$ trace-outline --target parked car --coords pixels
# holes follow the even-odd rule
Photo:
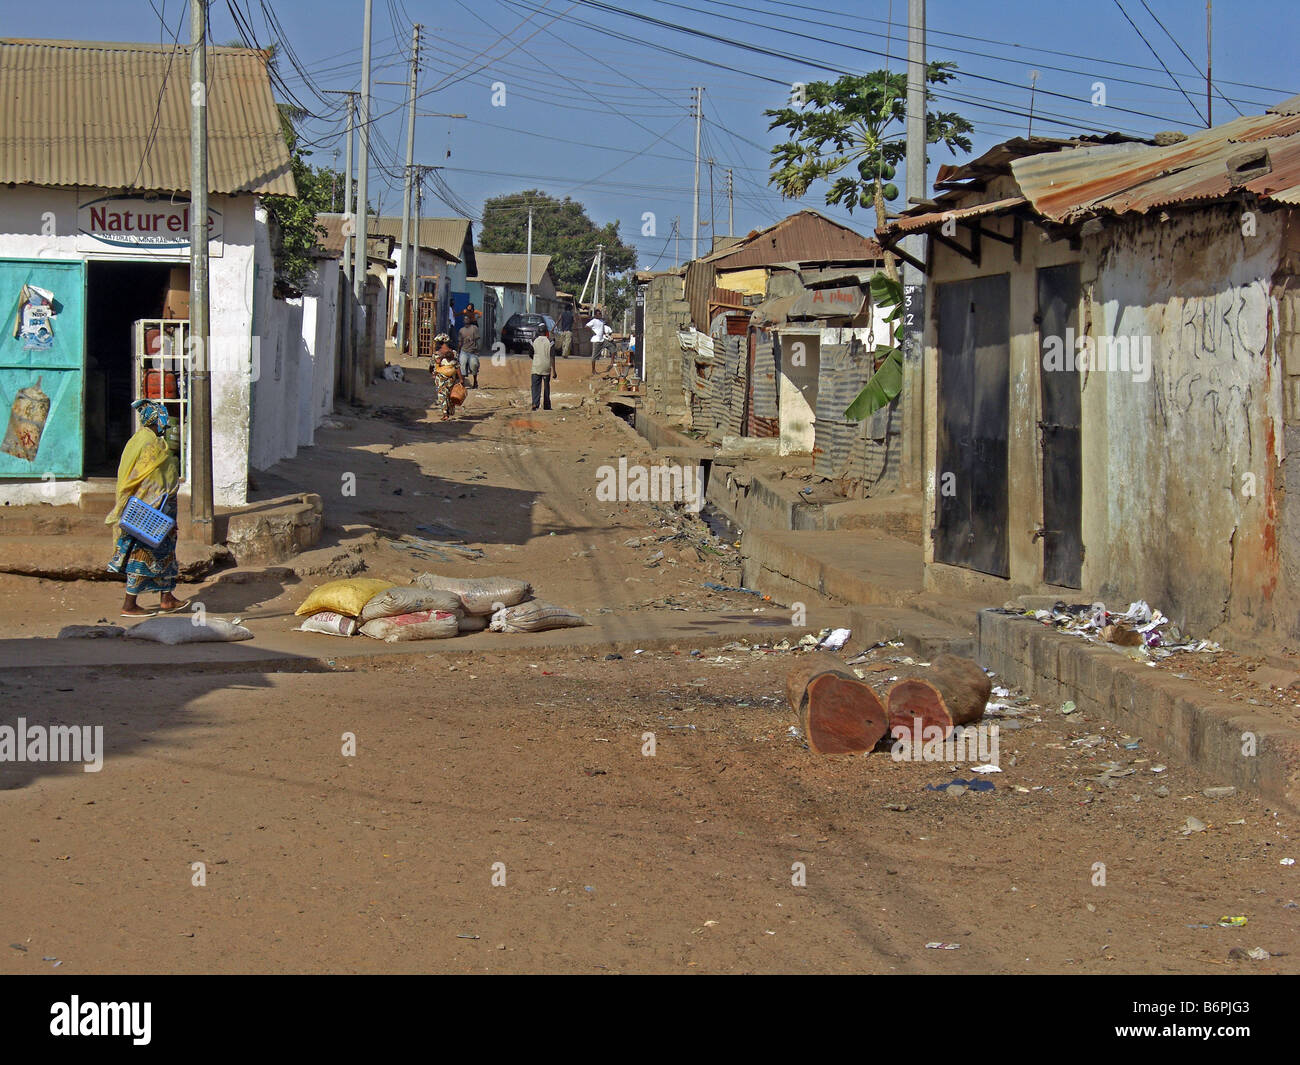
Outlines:
[[[556,328],[554,319],[545,315],[516,313],[509,318],[501,332],[501,339],[508,353],[532,354],[531,344],[544,328],[552,336]]]

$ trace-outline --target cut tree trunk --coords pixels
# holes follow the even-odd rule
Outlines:
[[[856,676],[839,660],[827,654],[815,653],[800,660],[787,676],[786,693],[791,707],[797,714],[801,728],[811,750],[823,754],[860,753],[872,750],[888,730],[888,715],[882,702],[870,686]]]
[[[903,738],[924,739],[927,726],[939,726],[945,739],[956,726],[972,723],[982,718],[992,689],[992,682],[973,660],[945,654],[936,657],[929,668],[899,680],[890,688],[887,697],[890,734],[898,738],[898,729],[906,730]],[[918,718],[922,730],[919,736],[914,736],[912,731]]]

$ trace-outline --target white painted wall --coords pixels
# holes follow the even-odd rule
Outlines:
[[[212,196],[210,206],[223,212],[223,255],[210,259],[210,315],[213,350],[211,382],[213,411],[214,496],[217,506],[239,505],[246,501],[249,407],[253,374],[251,336],[254,260],[254,196]],[[0,191],[0,257],[123,261],[188,262],[188,249],[136,250],[123,254],[103,250],[88,251],[77,231],[77,204],[104,194],[97,191],[23,186]],[[62,482],[51,492],[41,483],[0,480],[0,503],[46,502],[75,503],[87,482]]]

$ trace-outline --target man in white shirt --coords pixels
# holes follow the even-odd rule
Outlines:
[[[596,363],[603,345],[612,334],[612,330],[603,320],[598,313],[586,325],[592,330],[592,353],[591,366],[593,375],[596,370]]]
[[[545,410],[551,410],[550,381],[553,377],[557,377],[552,350],[552,341],[544,329],[532,343],[533,353],[531,368],[531,387],[532,411],[538,410],[540,402]]]

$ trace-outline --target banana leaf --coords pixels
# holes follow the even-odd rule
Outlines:
[[[884,361],[872,376],[859,394],[844,412],[845,419],[851,421],[864,420],[889,403],[900,394],[902,387],[902,352],[897,348],[880,348],[889,352]]]

